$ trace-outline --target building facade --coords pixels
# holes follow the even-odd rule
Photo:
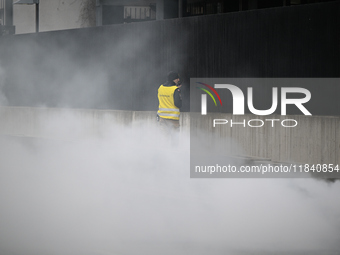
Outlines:
[[[0,34],[18,34],[71,29],[87,27],[147,21],[185,17],[235,12],[266,8],[283,7],[321,2],[328,2],[337,0],[212,0],[208,1],[198,0],[62,0],[58,1],[54,0],[0,0]]]

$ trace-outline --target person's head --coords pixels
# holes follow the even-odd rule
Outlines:
[[[179,82],[180,81],[178,73],[173,71],[170,71],[167,76],[167,81],[172,82],[174,82],[177,86]]]

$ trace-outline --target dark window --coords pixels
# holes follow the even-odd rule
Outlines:
[[[103,25],[118,24],[123,23],[124,21],[124,6],[116,6],[107,5],[103,6],[103,11],[102,15],[103,19],[102,21]]]

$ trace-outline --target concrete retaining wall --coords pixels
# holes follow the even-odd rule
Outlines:
[[[156,124],[156,111],[133,111],[111,110],[74,109],[48,108],[20,107],[0,107],[0,134],[26,136],[48,138],[63,138],[91,136],[99,135],[111,128],[133,124],[139,125],[141,123],[146,126]],[[185,116],[183,120],[185,123]]]
[[[208,114],[202,122],[203,116],[191,114],[191,124],[196,126],[191,128],[191,133],[199,129],[207,131],[214,134],[223,139],[225,137],[231,137],[242,150],[245,155],[249,156],[267,158],[279,162],[294,162],[314,164],[340,164],[340,117],[328,116],[311,116],[297,115],[283,116],[279,115],[261,116],[249,115],[238,116],[230,114]],[[221,119],[228,120],[227,124],[212,126],[213,119]],[[292,121],[284,121],[291,118],[297,122],[297,127],[286,127],[282,126],[282,120],[285,126],[292,126],[296,123]],[[264,123],[262,127],[251,127],[247,124],[254,126],[260,125]],[[263,122],[257,121],[248,121],[260,118]],[[236,124],[231,127],[231,120]],[[267,121],[274,118],[277,121]],[[233,142],[229,146],[236,146]],[[200,121],[195,121],[198,117]],[[233,152],[233,147],[229,149]]]
[[[340,164],[340,117],[324,116],[286,116],[274,115],[262,117],[252,115],[236,116],[229,114],[210,114],[204,117],[195,114],[181,113],[181,131],[185,133],[190,131],[192,135],[199,130],[207,134],[213,134],[220,139],[231,138],[235,143],[226,144],[232,152],[236,145],[241,147],[244,155],[249,156],[266,158],[280,162],[287,162]],[[77,110],[71,109],[14,107],[0,107],[0,134],[51,138],[60,139],[66,133],[72,137],[100,135],[104,131],[116,126],[123,125],[155,125],[155,111],[126,111],[81,109]],[[299,124],[295,128],[283,127],[280,123],[285,119],[295,119]],[[261,119],[265,123],[262,128],[250,127],[247,122],[252,119]],[[212,119],[227,119],[229,123],[212,127]],[[234,122],[245,123],[245,128],[243,124],[237,124],[231,127],[230,122],[231,118]],[[251,125],[258,125],[261,123],[253,121]],[[265,119],[277,119],[278,121],[272,122]],[[285,125],[292,125],[292,122],[286,122]]]

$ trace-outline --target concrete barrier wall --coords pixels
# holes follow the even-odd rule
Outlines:
[[[191,124],[196,126],[191,128],[191,132],[198,130],[208,131],[215,134],[219,138],[230,137],[237,145],[241,147],[244,154],[248,156],[267,158],[279,162],[293,162],[315,164],[340,164],[340,117],[328,116],[311,116],[297,115],[283,116],[279,115],[261,116],[256,116],[251,114],[239,116],[228,114],[208,114],[202,122],[202,116],[193,114],[191,116]],[[221,119],[228,120],[227,124],[212,126],[213,119]],[[285,126],[292,126],[296,123],[292,121],[284,121],[291,118],[297,122],[297,127],[286,127],[282,126],[282,120]],[[261,121],[251,121],[249,120],[260,119],[265,124],[261,127],[250,127],[248,123],[253,126],[261,125]],[[235,123],[231,128],[230,119]],[[267,121],[274,118],[277,121]],[[234,142],[229,145],[235,146]],[[199,118],[199,122],[194,120]]]
[[[324,116],[303,116],[299,115],[289,116],[274,115],[262,117],[252,115],[236,116],[229,114],[210,114],[204,117],[198,114],[182,113],[181,118],[181,131],[185,133],[190,131],[192,135],[201,130],[206,135],[213,135],[219,139],[225,139],[231,153],[238,146],[242,148],[243,154],[247,156],[266,158],[280,162],[294,162],[316,164],[322,163],[333,164],[340,164],[340,117]],[[0,134],[63,139],[88,136],[95,136],[116,126],[137,125],[155,125],[156,111],[126,111],[79,109],[38,108],[20,107],[0,107]],[[295,119],[299,125],[293,128],[281,126],[281,122],[286,119]],[[260,128],[248,126],[248,122],[253,119],[261,119],[265,124]],[[227,119],[229,123],[212,127],[212,119]],[[251,126],[260,125],[259,121],[251,121]],[[235,124],[231,127],[230,122],[231,118],[235,122],[245,124]],[[285,122],[285,125],[292,125],[294,122]],[[276,119],[275,123],[265,120]],[[62,137],[67,133],[69,137]]]

